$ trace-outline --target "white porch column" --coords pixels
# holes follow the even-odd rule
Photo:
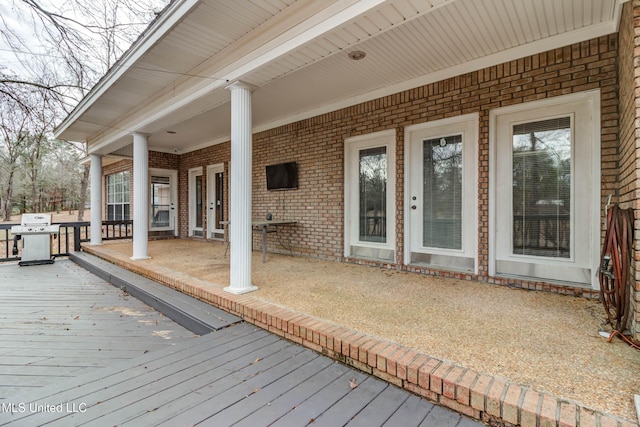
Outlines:
[[[149,192],[148,165],[148,143],[146,135],[139,133],[134,133],[133,136],[133,233],[133,251],[132,260],[148,259],[148,231],[149,209],[148,196]]]
[[[231,161],[230,170],[231,174],[230,193],[230,286],[223,290],[236,294],[241,294],[257,290],[257,287],[252,285],[251,250],[252,226],[252,120],[251,93],[253,89],[250,85],[240,82],[236,82],[227,87],[231,90]]]
[[[90,180],[91,188],[90,192],[91,200],[91,210],[90,225],[91,229],[90,238],[90,245],[102,245],[102,160],[102,156],[97,154],[90,154]]]

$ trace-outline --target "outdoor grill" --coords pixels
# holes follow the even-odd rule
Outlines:
[[[54,261],[51,255],[51,239],[59,234],[59,225],[51,225],[51,214],[23,214],[21,218],[21,225],[16,225],[11,227],[11,232],[14,236],[14,250],[17,250],[17,240],[22,240],[22,253],[19,265],[27,265],[50,264]]]

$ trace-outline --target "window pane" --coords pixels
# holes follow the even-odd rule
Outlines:
[[[169,226],[170,198],[170,177],[163,177],[151,176],[151,186],[150,190],[151,194],[151,199],[152,221],[151,227],[165,227]]]
[[[513,127],[513,180],[512,184],[513,220],[513,250],[514,254],[566,258],[570,257],[571,169],[571,134],[570,117],[554,119],[517,125]]]
[[[201,228],[199,227],[203,227],[203,194],[202,175],[195,176],[195,200],[196,204],[195,209],[196,222],[195,226]]]
[[[215,191],[216,215],[214,228],[218,229],[222,229],[222,224],[221,226],[220,221],[224,221],[224,178],[222,172],[215,173]]]
[[[118,220],[129,219],[128,213],[129,209],[129,172],[127,171],[117,173],[106,176],[107,208],[107,220]]]
[[[386,190],[387,182],[387,170],[386,147],[378,147],[370,149],[360,150],[359,155],[359,215],[360,219],[359,224],[359,241],[386,243],[386,204],[387,194]]]
[[[424,164],[423,187],[423,245],[427,247],[451,249],[462,249],[462,134],[423,141],[423,160]]]

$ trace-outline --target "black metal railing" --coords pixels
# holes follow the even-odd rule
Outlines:
[[[386,237],[387,228],[386,219],[386,215],[384,212],[376,211],[372,211],[360,216],[359,220],[360,222],[359,227],[360,235],[360,239],[364,241],[383,241]]]
[[[570,214],[543,214],[513,215],[513,241],[514,253],[518,254],[555,257],[565,258],[570,256],[571,221]]]
[[[90,222],[65,222],[63,223],[53,223],[61,225],[59,234],[52,236],[51,253],[52,256],[66,256],[73,252],[81,251],[81,243],[90,241],[90,233],[91,231]],[[16,242],[10,230],[12,226],[18,224],[0,223],[0,262],[20,260],[21,244]],[[102,221],[101,231],[103,240],[131,239],[133,234],[133,220],[121,220],[119,221]]]

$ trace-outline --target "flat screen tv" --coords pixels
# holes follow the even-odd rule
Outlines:
[[[296,162],[286,162],[288,163],[283,163],[266,166],[266,170],[267,190],[278,190],[295,189],[298,187],[297,168]]]

